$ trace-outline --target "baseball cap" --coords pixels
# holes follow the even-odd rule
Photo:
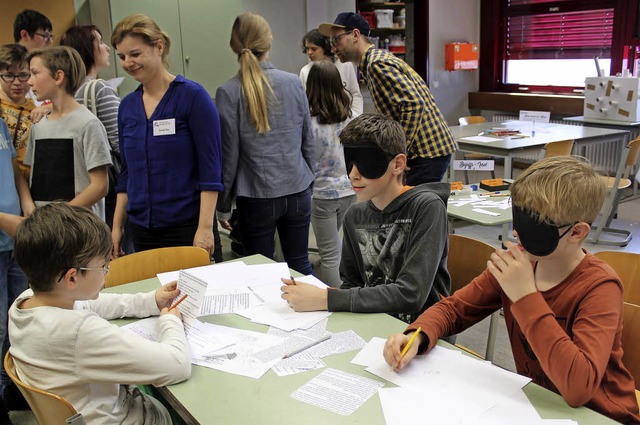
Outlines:
[[[349,31],[349,30],[358,29],[364,36],[369,36],[370,32],[370,27],[367,21],[360,15],[354,12],[345,12],[338,14],[333,24],[329,23],[324,23],[319,25],[319,32],[328,37],[331,37],[331,28],[343,28]]]

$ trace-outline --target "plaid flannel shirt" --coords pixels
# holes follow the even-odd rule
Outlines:
[[[455,141],[443,116],[436,104],[427,86],[420,76],[407,64],[386,50],[376,49],[371,45],[361,59],[360,68],[373,99],[376,110],[380,113],[391,117],[402,125],[406,133],[408,159],[421,158],[434,158],[452,154],[457,148]]]

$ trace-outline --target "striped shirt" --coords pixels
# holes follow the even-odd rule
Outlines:
[[[406,63],[386,50],[376,49],[371,45],[362,57],[360,64],[360,69],[373,99],[376,110],[380,113],[391,117],[402,125],[406,134],[408,159],[441,157],[454,153],[457,147],[455,141],[443,116],[436,104],[427,86],[420,76]]]
[[[96,93],[96,104],[97,118],[101,121],[105,128],[111,149],[115,152],[119,153],[118,129],[117,121],[118,115],[118,109],[121,101],[116,91],[103,80],[98,80],[95,85]],[[81,104],[84,104],[84,92],[90,79],[89,77],[77,91],[74,99]],[[90,110],[92,110],[91,99],[91,94],[88,92],[88,104],[84,105]]]

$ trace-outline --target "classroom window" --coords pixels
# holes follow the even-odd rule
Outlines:
[[[608,75],[623,65],[619,53],[624,47],[625,37],[616,37],[616,31],[626,31],[626,13],[628,8],[623,0],[482,0],[481,51],[481,76],[481,90],[523,92],[574,92],[583,89],[585,77],[598,75],[594,58],[599,57],[599,66]]]

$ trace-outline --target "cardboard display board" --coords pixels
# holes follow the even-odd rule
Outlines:
[[[585,79],[584,106],[584,118],[590,118],[603,119],[615,121],[632,122],[640,121],[640,109],[638,106],[638,96],[640,85],[640,79],[633,77],[589,77]]]

